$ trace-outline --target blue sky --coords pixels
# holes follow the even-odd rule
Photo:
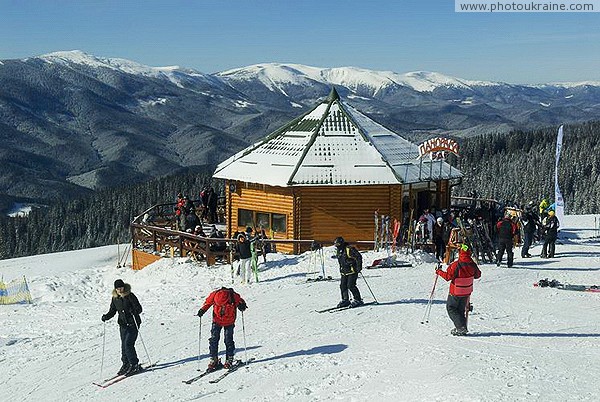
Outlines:
[[[502,81],[516,83],[538,83],[554,81],[600,81],[600,13],[518,14],[454,13],[454,0],[365,0],[361,1],[345,0],[261,0],[67,1],[0,0],[0,59],[21,58],[62,50],[81,50],[97,56],[125,58],[153,66],[178,65],[209,73],[264,62],[290,62],[322,67],[354,66],[377,70],[389,70],[401,73],[418,70],[434,71],[463,78]]]

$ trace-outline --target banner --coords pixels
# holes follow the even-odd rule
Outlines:
[[[3,281],[0,281],[0,305],[17,304],[31,304],[32,302],[31,295],[25,277],[20,278],[22,279],[15,279],[8,283],[4,283]]]
[[[558,176],[558,169],[562,145],[563,133],[563,126],[561,125],[558,131],[556,151],[555,174],[555,202],[556,208],[555,212],[561,226],[564,224],[564,200],[559,187]]]

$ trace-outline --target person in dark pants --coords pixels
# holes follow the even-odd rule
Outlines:
[[[118,322],[120,329],[122,359],[122,365],[117,374],[120,375],[130,375],[139,372],[141,369],[135,348],[135,343],[138,336],[138,332],[141,321],[140,315],[142,311],[142,307],[137,298],[131,291],[131,286],[118,278],[114,283],[114,289],[112,293],[112,299],[108,313],[102,316],[103,323],[118,313]]]
[[[436,223],[433,227],[433,239],[435,246],[435,256],[438,261],[442,261],[444,257],[445,253],[446,245],[447,244],[444,240],[445,232],[445,227],[444,222],[442,217],[437,217]]]
[[[513,237],[517,231],[517,227],[511,219],[510,215],[506,214],[504,218],[499,221],[496,226],[497,230],[497,236],[498,248],[496,260],[496,265],[500,266],[505,250],[507,254],[507,265],[509,268],[513,266],[513,261],[514,257],[513,250]]]
[[[555,253],[555,245],[557,238],[559,223],[558,219],[555,215],[555,211],[550,210],[547,217],[543,220],[544,239],[543,250],[542,248],[541,258],[553,258]]]
[[[468,333],[466,317],[466,310],[473,287],[473,280],[481,277],[481,272],[476,264],[472,259],[469,247],[464,243],[459,250],[458,259],[450,264],[446,271],[436,268],[436,274],[446,280],[451,282],[446,306],[449,317],[453,321],[455,328],[452,329],[451,334],[459,336],[465,335]]]
[[[539,224],[538,220],[537,215],[534,210],[536,204],[531,200],[526,207],[521,219],[523,226],[523,230],[524,236],[523,243],[521,251],[521,258],[528,258],[532,257],[528,250],[533,242],[533,238]]]
[[[215,370],[222,366],[218,356],[218,348],[220,337],[221,329],[224,328],[224,339],[226,350],[226,360],[222,367],[229,369],[234,365],[235,344],[233,338],[237,309],[243,312],[247,309],[246,303],[242,297],[231,288],[222,287],[221,289],[216,290],[209,294],[203,306],[199,310],[197,314],[200,318],[205,313],[213,306],[213,318],[211,330],[211,337],[209,340],[209,351],[211,358],[208,366],[208,370]]]
[[[347,244],[342,237],[337,237],[334,242],[336,249],[336,255],[334,256],[339,262],[341,278],[340,283],[341,295],[342,299],[336,307],[356,307],[364,304],[359,291],[356,285],[358,275],[362,268],[362,256],[356,248]],[[349,301],[349,290],[353,296],[353,302]]]

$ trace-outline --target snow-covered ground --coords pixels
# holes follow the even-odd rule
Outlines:
[[[305,275],[315,265],[308,254],[297,256],[269,255],[269,262],[261,265],[260,284],[234,285],[250,305],[244,316],[245,336],[240,315],[235,334],[238,358],[256,358],[255,362],[214,385],[203,379],[191,385],[182,384],[208,362],[209,315],[201,320],[200,363],[198,359],[199,318],[194,315],[211,289],[231,284],[230,266],[209,267],[182,259],[163,259],[140,271],[117,267],[117,246],[0,261],[0,272],[7,281],[26,274],[35,303],[31,305],[0,306],[0,399],[8,401],[86,401],[90,400],[175,401],[201,399],[216,400],[298,401],[329,400],[368,401],[543,401],[598,400],[600,369],[600,294],[532,287],[538,279],[547,278],[575,284],[600,284],[600,239],[595,238],[594,216],[567,216],[554,260],[516,258],[514,268],[482,265],[482,278],[475,283],[469,337],[450,336],[451,324],[444,309],[448,283],[438,282],[429,324],[421,324],[434,278],[434,264],[429,254],[398,255],[414,264],[411,268],[364,270],[364,275],[380,304],[340,312],[319,314],[314,311],[336,304],[339,300],[338,281],[305,283]],[[113,282],[119,277],[130,283],[144,308],[141,336],[136,345],[142,361],[159,361],[156,370],[138,375],[102,390],[91,383],[110,376],[120,367],[120,345],[116,318],[106,323],[106,343],[103,372],[101,368],[104,324],[99,319],[108,309]],[[327,273],[338,277],[335,260],[325,258]],[[362,277],[358,284],[366,302],[373,299]],[[364,258],[366,264],[384,253],[366,252]],[[539,243],[531,254],[540,254]]]

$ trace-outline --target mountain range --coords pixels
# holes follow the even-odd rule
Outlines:
[[[468,137],[483,133],[552,126],[566,123],[600,119],[600,82],[524,85],[460,79],[432,72],[412,72],[403,74],[350,67],[320,68],[296,64],[266,63],[210,74],[179,67],[150,67],[125,59],[97,57],[80,51],[64,51],[23,59],[0,60],[0,210],[6,210],[13,202],[48,203],[97,189],[122,185],[180,172],[211,168],[224,159],[306,111],[335,86],[342,98],[380,123],[416,142],[437,135]]]

